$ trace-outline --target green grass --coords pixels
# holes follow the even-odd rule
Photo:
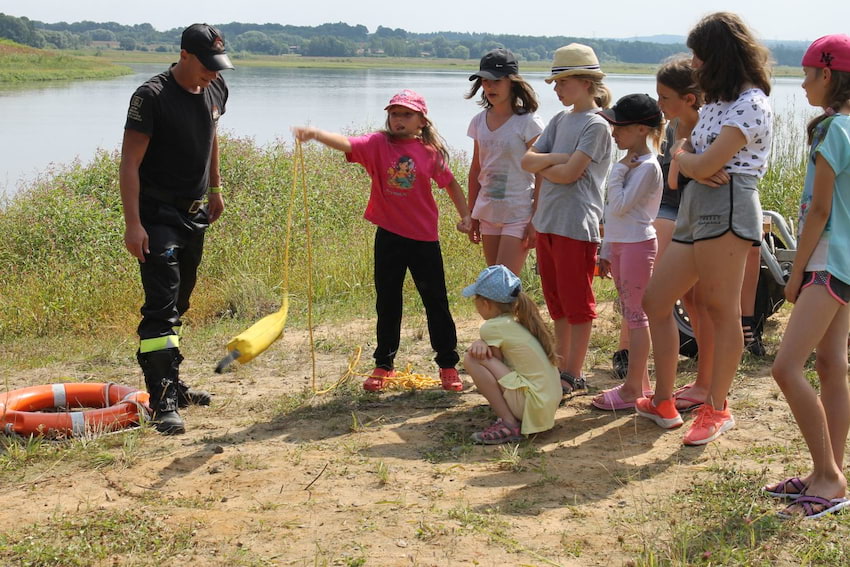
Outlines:
[[[59,51],[35,49],[17,44],[9,40],[0,39],[0,85],[4,85],[42,81],[92,79],[104,79],[132,73],[131,69],[125,66],[116,65],[104,59],[92,57],[82,57]]]
[[[283,291],[287,208],[294,206],[294,226],[289,247],[290,321],[304,321],[308,292],[313,294],[315,314],[319,321],[372,315],[373,308],[372,249],[374,226],[361,218],[369,195],[369,180],[362,168],[347,164],[340,153],[312,145],[305,149],[309,216],[311,225],[313,266],[309,265],[304,203],[300,185],[292,204],[288,196],[294,181],[292,146],[259,147],[245,138],[222,140],[222,169],[226,187],[227,212],[208,232],[205,257],[188,322],[201,326],[232,317],[249,322],[278,308]],[[136,262],[123,247],[123,225],[117,176],[118,154],[102,152],[88,165],[75,164],[18,193],[0,211],[0,262],[7,268],[0,271],[0,340],[80,334],[133,334],[141,298]],[[465,267],[471,254],[480,255],[454,227],[457,215],[444,193],[437,197],[443,217],[441,236],[451,300],[468,308],[468,302],[460,300],[459,291],[474,274]],[[417,294],[409,282],[407,311],[420,311]],[[455,174],[463,180],[467,164],[455,159]],[[312,289],[306,285],[312,274]]]
[[[769,479],[762,473],[740,469],[726,462],[712,468],[686,489],[662,497],[626,520],[630,534],[623,541],[638,541],[636,566],[747,565],[846,565],[850,560],[850,550],[840,542],[844,537],[836,537],[836,530],[846,531],[846,522],[837,516],[813,522],[779,519],[775,513],[783,504],[760,494],[760,489]]]
[[[168,524],[161,519],[142,510],[95,510],[55,516],[37,524],[22,527],[16,526],[0,534],[0,560],[7,565],[19,565],[69,567],[77,566],[84,567],[108,561],[114,565],[129,560],[136,565],[154,565],[171,562],[175,554],[190,549],[193,526]]]

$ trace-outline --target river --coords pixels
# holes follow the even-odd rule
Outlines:
[[[473,101],[462,98],[469,88],[468,76],[474,69],[453,71],[380,69],[366,70],[346,70],[239,67],[224,74],[230,89],[230,100],[219,127],[229,135],[252,138],[260,145],[291,139],[289,128],[295,125],[310,124],[333,131],[358,132],[382,127],[385,116],[383,109],[391,95],[403,88],[412,88],[424,95],[429,106],[429,116],[452,148],[472,153],[472,141],[465,135],[469,121],[480,109]],[[92,159],[98,149],[118,150],[129,99],[135,88],[149,77],[161,71],[164,65],[133,65],[134,74],[108,80],[67,82],[24,88],[0,88],[0,193],[13,194],[53,168],[79,160],[84,163]],[[811,114],[798,79],[776,79],[771,99],[778,115],[794,117]],[[610,75],[605,79],[615,98],[635,92],[655,93],[654,77],[650,75]],[[563,108],[548,85],[542,82],[547,73],[525,73],[526,79],[537,89],[540,101],[539,115],[546,121]],[[802,126],[805,118],[792,121]]]

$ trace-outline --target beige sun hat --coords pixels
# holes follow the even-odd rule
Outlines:
[[[573,43],[555,50],[555,53],[550,76],[544,79],[546,83],[550,83],[557,79],[573,75],[579,75],[588,76],[601,79],[606,75],[601,71],[598,59],[592,48],[583,44]]]

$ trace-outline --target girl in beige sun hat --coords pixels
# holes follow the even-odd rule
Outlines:
[[[556,49],[550,76],[544,79],[546,83],[551,83],[557,79],[562,77],[578,75],[600,79],[604,78],[605,74],[601,70],[598,59],[592,48],[586,45],[575,43]]]
[[[553,321],[562,389],[565,394],[587,387],[582,372],[589,345],[592,322],[597,316],[595,298],[592,287],[600,235],[599,225],[603,210],[604,183],[610,165],[612,142],[608,122],[597,113],[611,104],[611,93],[602,81],[604,74],[592,49],[585,45],[571,44],[556,50],[551,76],[545,79],[547,83],[554,83],[554,92],[565,109],[554,116],[520,161],[524,169],[541,177],[538,197],[535,201],[532,225],[536,233],[537,260],[544,298]]]

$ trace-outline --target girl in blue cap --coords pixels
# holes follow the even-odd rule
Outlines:
[[[520,274],[529,250],[535,244],[534,229],[530,222],[535,194],[535,174],[522,170],[521,159],[543,130],[544,124],[537,114],[538,102],[533,88],[520,76],[517,59],[511,51],[502,48],[489,51],[481,58],[479,71],[468,78],[474,82],[465,98],[471,99],[481,90],[478,104],[485,109],[477,114],[470,123],[467,134],[474,140],[474,148],[468,176],[468,200],[474,224],[468,238],[475,244],[481,243],[487,265],[504,264],[516,274]]]
[[[847,338],[850,327],[850,255],[847,250],[850,239],[850,35],[830,35],[818,39],[809,47],[802,60],[805,77],[802,85],[810,104],[824,111],[808,125],[810,148],[798,222],[800,235],[793,268],[785,288],[786,299],[795,304],[772,369],[773,376],[786,398],[811,454],[813,467],[808,475],[789,478],[763,489],[770,496],[792,500],[779,517],[818,518],[850,506],[850,500],[846,499],[847,482],[843,471],[844,455],[850,422],[850,396],[847,379]],[[815,368],[820,384],[820,395],[811,385],[803,370],[813,349],[816,353]]]
[[[487,268],[480,273],[476,282],[462,290],[465,297],[474,297],[476,309],[485,321],[480,330],[480,339],[471,344],[464,358],[464,365],[480,393],[488,400],[497,418],[492,425],[472,435],[473,442],[485,444],[498,444],[523,440],[523,436],[548,430],[554,426],[554,416],[561,398],[561,389],[557,367],[553,335],[540,316],[536,305],[522,290],[520,279],[504,265],[495,265]]]

